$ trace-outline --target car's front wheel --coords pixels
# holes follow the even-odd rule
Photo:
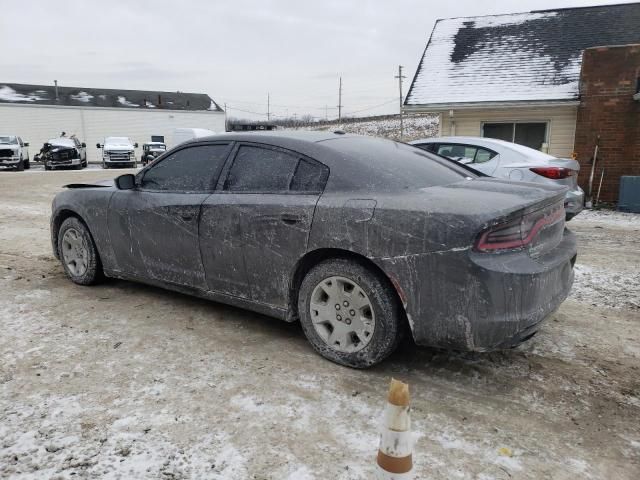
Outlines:
[[[298,310],[304,333],[316,351],[326,358],[340,364],[356,368],[365,368],[381,362],[396,349],[403,335],[403,320],[397,298],[391,289],[376,272],[354,261],[346,259],[332,259],[321,262],[311,269],[303,280],[299,291]]]
[[[24,162],[22,158],[21,157],[17,165],[16,166],[16,170],[19,171],[23,171],[24,169]]]
[[[64,268],[66,274],[74,283],[82,285],[91,285],[99,282],[103,277],[102,267],[96,247],[88,229],[78,218],[70,217],[63,222],[58,233],[58,246],[59,256]]]

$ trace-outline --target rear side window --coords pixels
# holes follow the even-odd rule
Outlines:
[[[292,152],[287,152],[277,149],[243,145],[238,150],[224,187],[226,191],[242,192],[271,193],[290,192],[317,192],[321,191],[328,175],[328,169],[322,165],[301,158]]]
[[[379,138],[359,136],[343,137],[320,142],[324,147],[333,150],[335,154],[345,158],[341,163],[340,170],[332,173],[327,187],[333,190],[358,189],[369,191],[391,191],[451,184],[461,181],[466,177],[473,177],[477,176],[452,162],[416,147],[409,145]]]
[[[291,184],[291,190],[299,192],[320,192],[323,190],[328,174],[328,170],[325,166],[302,159],[301,158]]]
[[[492,159],[496,154],[495,152],[479,147],[469,145],[455,144],[440,144],[437,153],[440,155],[465,163],[483,163]]]
[[[229,145],[225,144],[195,146],[179,150],[151,167],[144,175],[141,187],[146,190],[161,191],[192,192],[208,192],[212,191],[220,171],[228,153]]]

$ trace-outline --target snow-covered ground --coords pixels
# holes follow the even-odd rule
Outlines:
[[[308,126],[300,128],[306,130],[326,130],[331,131],[338,130],[342,130],[348,133],[363,135],[378,136],[398,140],[400,139],[400,125],[399,116],[382,116],[375,118],[357,119],[340,122],[334,122],[327,124]],[[438,130],[438,115],[411,115],[404,117],[403,124],[404,130],[403,141],[408,141],[437,136]]]
[[[640,262],[640,215],[586,211],[567,224],[578,236],[579,246],[574,292],[533,339],[513,350],[484,354],[460,353],[418,348],[408,343],[380,366],[366,371],[350,370],[325,361],[311,350],[298,326],[215,303],[128,282],[110,281],[95,287],[80,287],[69,282],[51,253],[48,228],[51,197],[65,183],[115,176],[112,171],[50,172],[46,174],[0,173],[0,479],[90,479],[361,480],[373,478],[379,422],[391,376],[409,382],[412,395],[412,425],[415,436],[415,478],[478,479],[640,479],[640,363],[638,291],[637,275]]]

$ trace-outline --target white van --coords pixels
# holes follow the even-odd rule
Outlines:
[[[176,146],[184,142],[195,138],[206,137],[206,136],[215,135],[215,132],[211,130],[200,128],[175,128],[173,136],[173,146]]]

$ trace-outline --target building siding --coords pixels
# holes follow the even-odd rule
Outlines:
[[[560,157],[570,157],[574,150],[574,145],[577,110],[577,106],[555,106],[553,107],[519,108],[515,107],[505,108],[463,109],[453,111],[453,120],[455,124],[455,134],[452,130],[451,118],[448,111],[441,113],[441,119],[440,134],[444,136],[452,135],[461,136],[481,136],[481,126],[483,122],[522,121],[544,121],[549,122],[548,138],[549,142],[548,153]]]
[[[0,134],[16,135],[22,137],[23,141],[30,143],[29,150],[32,159],[47,140],[58,136],[64,130],[68,136],[75,134],[79,139],[87,144],[87,157],[89,161],[100,161],[100,152],[96,147],[96,143],[102,143],[105,136],[127,136],[141,145],[151,140],[151,135],[163,135],[169,147],[173,146],[173,132],[175,128],[204,128],[219,132],[225,132],[225,112],[207,111],[186,111],[148,110],[96,108],[54,107],[0,104]],[[137,157],[141,155],[141,149],[137,150]]]
[[[589,178],[594,167],[593,196],[597,196],[602,178],[600,201],[612,203],[618,202],[620,180],[621,176],[640,176],[640,101],[634,100],[634,95],[639,87],[638,82],[640,75],[640,44],[623,46],[600,47],[585,50],[583,57],[581,83],[581,103],[578,110],[576,145],[577,158],[581,165],[579,180],[581,186],[589,193]],[[596,143],[598,143],[598,153],[595,167],[593,161]]]

